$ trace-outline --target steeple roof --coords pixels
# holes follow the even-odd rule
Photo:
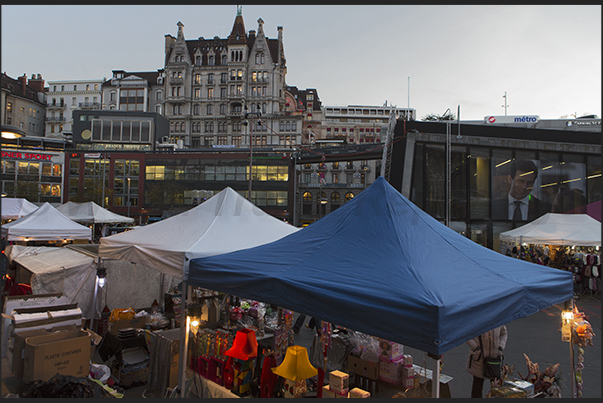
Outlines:
[[[246,44],[246,33],[243,19],[242,14],[242,10],[241,6],[237,6],[237,13],[232,30],[228,38],[228,45],[239,44]]]

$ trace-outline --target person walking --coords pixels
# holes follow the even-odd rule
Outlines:
[[[301,327],[304,323],[307,316],[303,314],[300,314],[294,324],[292,328],[295,334],[298,334],[301,328]],[[316,321],[314,317],[311,317],[311,318],[308,324],[305,324],[306,327],[310,329],[314,329],[316,326]]]
[[[472,349],[467,359],[466,369],[469,374],[473,375],[473,380],[471,394],[471,398],[482,398],[484,379],[484,357],[496,357],[502,354],[507,342],[508,335],[506,326],[502,325],[470,340],[465,343]]]

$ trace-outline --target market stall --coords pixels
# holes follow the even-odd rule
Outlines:
[[[299,229],[268,214],[244,198],[232,188],[228,187],[200,205],[170,218],[126,232],[101,238],[99,249],[99,257],[125,260],[139,263],[157,270],[176,279],[183,280],[180,299],[183,306],[187,298],[188,286],[186,282],[189,261],[195,257],[208,256],[249,248],[276,240],[294,233]],[[185,325],[181,323],[181,349],[184,349]],[[180,362],[179,381],[183,380],[184,363]]]
[[[544,308],[573,299],[571,274],[551,268],[513,259],[483,247],[443,225],[410,202],[380,177],[357,197],[332,213],[301,231],[269,244],[221,255],[192,259],[187,280],[190,284],[284,307],[348,328],[425,351],[436,358],[434,377],[438,378],[437,362],[441,354],[492,328],[532,314]],[[438,382],[434,382],[434,396],[438,396]]]
[[[30,202],[26,199],[22,198],[13,198],[1,197],[1,220],[15,220],[32,212],[38,209],[38,206]]]
[[[561,214],[549,213],[527,224],[500,234],[501,252],[520,259],[573,272],[576,291],[578,295],[587,295],[600,294],[600,267],[601,223],[587,214]]]
[[[6,238],[7,241],[19,241],[23,242],[32,241],[54,241],[91,240],[92,236],[92,229],[77,223],[67,217],[61,213],[49,203],[44,203],[41,207],[32,212],[27,215],[7,224],[3,225],[1,230],[2,238]]]
[[[93,232],[95,239],[97,239],[104,235],[97,226],[97,224],[104,224],[127,223],[132,224],[135,222],[134,218],[123,216],[112,212],[91,201],[83,203],[78,203],[70,201],[56,208],[59,211],[69,218],[76,222],[87,225],[92,225]]]
[[[114,213],[91,201],[83,203],[68,202],[56,208],[59,211],[72,220],[81,223],[88,224],[111,223],[134,223],[135,219]]]

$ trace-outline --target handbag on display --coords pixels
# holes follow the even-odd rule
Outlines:
[[[483,377],[491,379],[500,379],[502,371],[503,361],[504,356],[501,354],[496,357],[489,357],[485,356],[481,338],[481,335],[479,338],[481,350],[484,355],[483,362]]]

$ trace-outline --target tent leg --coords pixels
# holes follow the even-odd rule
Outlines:
[[[575,367],[574,352],[574,348],[573,343],[574,345],[573,332],[574,332],[573,325],[571,325],[570,332],[570,338],[569,342],[570,352],[570,376],[572,381],[571,386],[572,398],[576,398],[576,380]],[[569,309],[573,311],[574,307],[573,300],[565,302]]]
[[[188,287],[186,280],[183,280],[182,285],[181,303],[180,322],[180,337],[179,360],[178,383],[180,391],[180,397],[184,398],[185,393],[184,391],[186,366],[187,362],[186,357],[187,350],[185,344],[187,343],[188,337],[187,330],[185,325],[186,309],[185,311]]]
[[[439,398],[440,396],[440,356],[437,356],[437,358],[434,357],[434,368],[432,372],[432,397],[435,398]]]

